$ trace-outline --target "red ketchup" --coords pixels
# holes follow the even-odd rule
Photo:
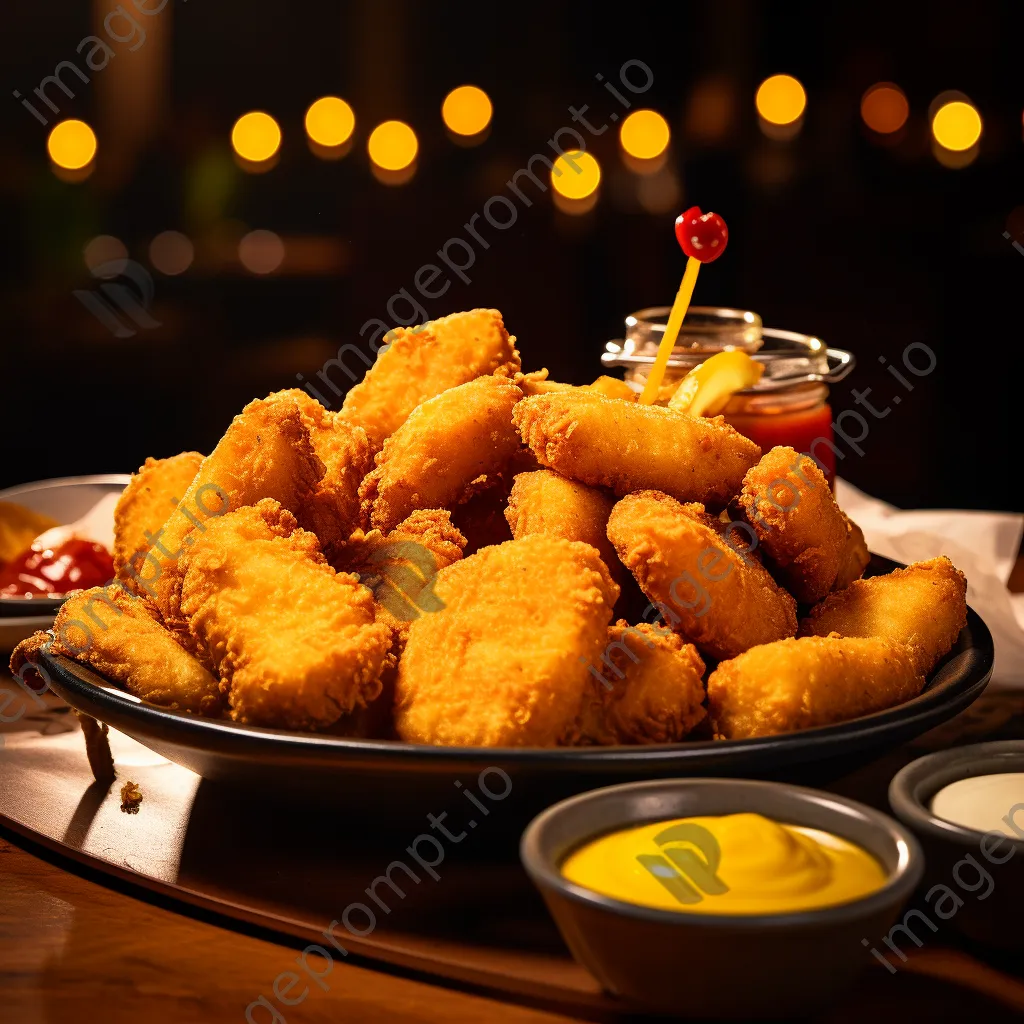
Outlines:
[[[809,453],[814,455],[830,485],[834,488],[835,476],[835,454],[830,444],[813,444],[817,440],[825,438],[829,443],[833,442],[832,410],[826,402],[813,408],[792,412],[780,412],[771,414],[725,413],[725,419],[741,433],[756,443],[766,452],[776,446],[788,446],[800,453]]]
[[[105,585],[114,575],[112,556],[102,544],[72,537],[55,547],[33,546],[0,570],[0,595],[17,597],[60,596],[72,591]]]

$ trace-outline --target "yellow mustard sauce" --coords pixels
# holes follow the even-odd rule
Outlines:
[[[600,837],[572,853],[561,866],[567,880],[605,896],[655,909],[714,914],[775,914],[817,909],[852,901],[878,890],[888,881],[885,870],[875,857],[851,842],[824,831],[778,823],[755,813],[685,818],[628,828]]]

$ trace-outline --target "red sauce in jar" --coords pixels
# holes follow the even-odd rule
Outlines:
[[[818,462],[830,485],[834,489],[835,475],[835,453],[831,446],[834,440],[832,410],[826,402],[810,408],[792,412],[780,411],[769,414],[737,413],[725,412],[725,419],[741,433],[760,446],[764,453],[777,446],[790,446],[798,452],[813,455]],[[822,442],[814,444],[819,439],[826,439],[828,444]]]
[[[101,544],[72,537],[54,548],[33,546],[0,570],[0,595],[25,597],[40,596],[55,597],[77,590],[104,585],[115,575],[111,553]]]

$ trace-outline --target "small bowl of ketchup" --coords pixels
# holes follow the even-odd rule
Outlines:
[[[48,628],[65,596],[74,591],[107,584],[114,576],[111,550],[113,535],[113,507],[130,478],[123,473],[44,480],[0,490],[0,537],[4,542],[0,565],[0,650],[7,650],[36,630]]]

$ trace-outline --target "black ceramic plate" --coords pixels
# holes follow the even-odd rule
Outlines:
[[[899,706],[843,723],[777,736],[735,741],[697,741],[663,746],[535,749],[485,749],[430,747],[394,741],[355,739],[246,726],[167,710],[141,702],[79,664],[54,654],[43,657],[52,689],[71,706],[131,736],[168,758],[208,779],[259,787],[260,792],[276,791],[358,804],[386,799],[399,803],[412,794],[420,796],[438,785],[449,789],[455,780],[470,780],[488,769],[499,769],[513,780],[513,788],[533,806],[547,805],[559,797],[601,785],[655,777],[701,775],[822,780],[830,771],[835,775],[954,716],[978,697],[990,678],[994,656],[992,636],[981,618],[969,608],[966,626],[951,652],[934,671],[921,695]],[[897,564],[875,556],[869,573],[889,572]],[[501,788],[500,774],[493,772],[490,786]]]

